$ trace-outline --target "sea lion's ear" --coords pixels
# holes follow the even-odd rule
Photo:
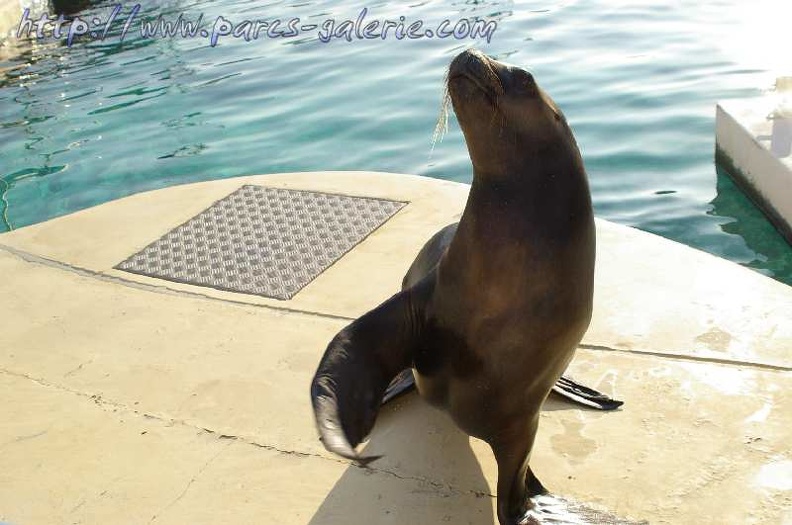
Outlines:
[[[327,348],[312,382],[311,395],[317,427],[324,445],[329,451],[365,464],[377,458],[361,457],[354,448],[371,432],[384,395],[392,380],[412,365],[414,349],[420,334],[424,308],[432,284],[426,279],[414,287],[402,291],[353,322],[336,335]]]

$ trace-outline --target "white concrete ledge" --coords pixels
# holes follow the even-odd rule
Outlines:
[[[788,241],[792,242],[792,108],[783,109],[779,101],[785,92],[779,92],[775,95],[753,99],[722,102],[717,106],[716,125],[716,159],[735,180],[741,188],[765,213]]]
[[[405,175],[361,172],[323,172],[258,176],[173,187],[130,197],[0,236],[0,507],[0,521],[18,525],[80,523],[84,525],[262,523],[289,525],[335,525],[396,523],[494,525],[495,462],[486,445],[461,433],[446,416],[411,394],[383,410],[365,452],[386,455],[369,469],[359,469],[323,451],[314,427],[307,387],[326,344],[345,324],[393,293],[419,248],[437,229],[459,217],[468,191],[465,185]],[[594,321],[571,367],[572,376],[625,400],[624,408],[614,413],[589,412],[551,398],[546,403],[532,460],[535,471],[553,492],[651,523],[777,524],[790,522],[792,415],[792,287],[712,256],[650,234],[598,220],[598,255]],[[397,199],[411,203],[293,298],[286,302],[166,282],[114,270],[112,266],[245,183]]]

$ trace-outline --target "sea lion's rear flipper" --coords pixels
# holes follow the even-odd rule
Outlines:
[[[605,510],[593,508],[573,500],[569,500],[554,494],[546,493],[529,497],[529,511],[524,515],[519,523],[542,524],[587,524],[610,525],[648,525],[648,521],[637,521],[632,519],[619,517]]]
[[[330,343],[320,363],[311,385],[311,395],[316,423],[325,447],[340,456],[366,464],[378,457],[361,457],[355,448],[371,431],[385,393],[394,378],[413,365],[413,350],[419,337],[425,304],[431,292],[433,278],[428,276],[424,281],[395,295],[339,332]]]
[[[565,376],[562,376],[551,389],[558,394],[576,403],[592,408],[600,410],[613,410],[623,405],[623,401],[615,400],[593,389],[580,384],[572,380]]]
[[[559,395],[575,403],[592,408],[605,411],[614,410],[623,405],[623,401],[616,400],[591,388],[576,382],[567,377],[562,376],[553,387],[553,391]],[[408,368],[404,370],[392,380],[385,393],[382,400],[383,405],[415,389],[415,381],[412,369]]]
[[[410,392],[415,388],[415,380],[412,369],[409,368],[404,370],[395,377],[388,386],[382,399],[382,406],[394,399]]]

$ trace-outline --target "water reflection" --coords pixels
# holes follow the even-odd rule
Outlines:
[[[731,235],[739,236],[754,255],[754,259],[743,263],[747,266],[784,281],[792,286],[792,248],[755,205],[736,185],[729,175],[721,167],[717,167],[716,196],[711,202],[712,207],[708,215],[725,219],[720,225],[722,231]]]

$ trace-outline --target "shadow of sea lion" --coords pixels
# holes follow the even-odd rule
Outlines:
[[[313,525],[346,525],[364,522],[368,525],[400,524],[409,523],[417,525],[429,524],[494,525],[493,500],[490,489],[466,434],[459,430],[447,414],[430,406],[413,393],[392,402],[382,410],[365,449],[365,455],[384,455],[367,468],[350,466],[331,490],[309,523]]]
[[[432,407],[413,392],[391,402],[383,408],[363,453],[367,456],[383,456],[368,467],[349,466],[334,486],[308,525],[345,525],[363,523],[370,525],[400,524],[431,525],[447,523],[457,525],[495,525],[494,496],[470,443],[471,438],[459,429],[446,413]],[[563,524],[639,525],[647,523],[620,518],[607,512],[548,493],[535,499],[536,511],[529,516],[527,523],[536,525]],[[552,393],[541,407],[544,412],[580,409],[561,397]]]

